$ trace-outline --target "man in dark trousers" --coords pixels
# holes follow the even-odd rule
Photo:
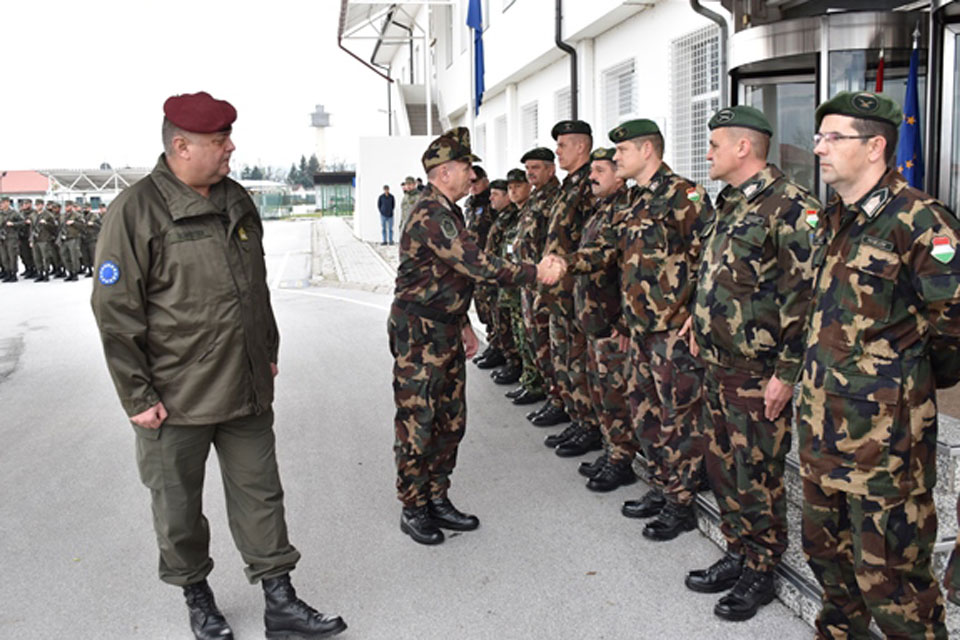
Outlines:
[[[273,400],[279,337],[267,287],[262,240],[264,230],[255,206],[242,186],[227,177],[233,145],[230,132],[237,113],[232,105],[203,92],[172,97],[164,104],[163,151],[153,171],[112,202],[98,241],[92,302],[109,370],[122,405],[136,433],[136,455],[141,480],[151,491],[161,581],[183,588],[195,638],[225,640],[234,638],[206,580],[214,565],[209,553],[209,524],[202,511],[205,464],[211,445],[216,449],[224,487],[230,529],[251,583],[262,583],[266,601],[266,638],[327,637],[347,628],[342,618],[322,615],[298,598],[289,578],[301,555],[288,540],[282,490],[275,452]]]
[[[383,185],[383,193],[379,196],[377,205],[380,213],[381,221],[382,245],[393,244],[393,219],[395,207],[395,198],[390,192],[388,185]]]

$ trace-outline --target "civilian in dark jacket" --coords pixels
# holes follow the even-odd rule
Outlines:
[[[378,207],[381,219],[382,245],[393,244],[393,219],[395,207],[395,200],[394,196],[390,194],[389,185],[383,185],[383,192],[378,199]]]

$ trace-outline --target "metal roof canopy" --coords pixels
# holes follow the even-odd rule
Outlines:
[[[425,35],[413,36],[413,29],[420,30],[416,23],[415,15],[418,8],[424,6],[453,6],[453,0],[411,0],[404,2],[387,3],[364,0],[341,0],[341,11],[338,35],[340,39],[354,41],[367,40],[376,41],[369,61],[375,65],[387,66],[399,48],[406,46],[413,40],[423,40]]]
[[[52,192],[63,191],[97,192],[121,190],[128,187],[150,173],[151,169],[126,167],[119,169],[93,169],[89,170],[79,169],[67,169],[37,170],[50,179],[50,188]]]

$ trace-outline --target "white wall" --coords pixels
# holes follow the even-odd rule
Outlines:
[[[355,235],[365,241],[377,242],[381,240],[379,212],[377,208],[377,199],[382,192],[383,185],[389,185],[396,202],[394,221],[394,240],[399,241],[400,205],[403,193],[400,185],[406,176],[421,177],[427,182],[421,163],[421,157],[432,138],[425,136],[415,136],[397,137],[360,137],[356,172],[357,178],[355,208],[353,222]]]

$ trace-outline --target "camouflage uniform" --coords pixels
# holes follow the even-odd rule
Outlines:
[[[477,289],[482,288],[492,292],[490,313],[491,325],[493,329],[490,344],[500,351],[509,364],[516,364],[520,362],[520,356],[513,330],[511,318],[511,295],[519,296],[516,288],[507,289],[478,285]],[[510,257],[506,250],[509,242],[513,235],[519,212],[515,204],[511,203],[499,212],[487,236],[485,252],[506,259]]]
[[[545,387],[555,405],[561,405],[550,356],[549,329],[549,312],[537,303],[536,290],[532,287],[521,290],[521,307],[526,336],[526,341],[532,354],[532,360],[536,365],[536,372],[525,371],[521,383],[526,388],[533,390]],[[535,189],[521,211],[517,237],[514,244],[514,256],[519,260],[538,263],[542,258],[546,237],[549,211],[559,194],[560,182],[554,175],[543,187]]]
[[[550,354],[556,383],[567,414],[586,430],[600,429],[593,411],[587,380],[586,364],[587,360],[586,338],[575,322],[574,315],[572,276],[566,275],[552,286],[539,286],[539,302],[550,314],[549,326]],[[595,200],[588,180],[590,161],[568,174],[561,183],[560,191],[550,210],[544,253],[564,256],[578,249],[585,215],[591,211]]]
[[[691,355],[686,341],[677,335],[689,315],[701,249],[701,236],[706,222],[714,215],[708,196],[703,188],[675,174],[662,163],[647,185],[631,187],[630,205],[616,212],[608,232],[594,243],[568,258],[568,273],[588,273],[614,262],[620,264],[622,304],[625,322],[630,330],[630,378],[628,385],[632,425],[647,462],[647,474],[650,481],[671,502],[681,505],[691,505],[699,482],[702,457],[696,432],[703,364]]]
[[[604,269],[574,277],[574,301],[577,323],[587,340],[587,366],[590,397],[596,420],[600,426],[608,458],[611,464],[634,458],[638,449],[631,423],[627,398],[628,362],[627,353],[620,350],[619,339],[610,336],[614,330],[627,334],[627,330],[622,324],[619,266],[612,262]],[[629,204],[630,193],[625,186],[596,203],[594,210],[585,223],[581,237],[581,247],[589,246],[599,238],[611,224],[615,213]]]
[[[432,186],[425,189],[402,234],[395,297],[388,323],[390,349],[395,359],[394,372],[395,421],[396,437],[394,448],[398,470],[397,487],[399,500],[407,507],[423,507],[428,500],[445,497],[456,461],[458,446],[465,430],[465,367],[461,331],[467,323],[466,313],[471,301],[475,281],[497,282],[502,285],[523,285],[535,282],[536,268],[532,265],[513,265],[497,257],[483,254],[466,231],[460,208]]]
[[[468,231],[473,235],[475,243],[480,247],[485,247],[488,235],[497,215],[490,204],[490,190],[489,189],[476,196],[470,196],[465,205],[465,217],[468,221]],[[485,285],[478,285],[475,290],[474,299],[474,304],[479,318],[486,328],[486,342],[492,345],[495,339],[495,326],[492,312],[495,300],[496,288]]]
[[[816,622],[819,637],[865,637],[872,616],[887,637],[946,637],[943,599],[930,567],[936,531],[936,515],[932,499],[936,475],[937,414],[935,389],[937,372],[930,360],[939,340],[955,346],[960,335],[960,262],[954,255],[960,235],[960,224],[940,203],[910,186],[897,171],[889,170],[858,204],[847,205],[835,197],[819,220],[812,220],[816,276],[803,365],[798,427],[804,489],[803,544],[809,563],[824,590],[823,607]]]
[[[412,189],[409,191],[404,192],[401,202],[401,212],[400,233],[402,233],[413,210],[422,193],[416,189]]]
[[[775,568],[787,546],[786,496],[783,481],[785,459],[791,445],[792,403],[788,404],[773,422],[765,418],[764,391],[772,375],[791,387],[798,381],[803,350],[803,329],[809,306],[813,278],[808,217],[820,214],[820,203],[771,164],[738,187],[727,185],[718,197],[716,222],[705,229],[703,254],[699,269],[693,327],[705,369],[703,419],[704,453],[709,480],[721,512],[721,529],[730,552],[745,555],[747,566],[762,573]]]

